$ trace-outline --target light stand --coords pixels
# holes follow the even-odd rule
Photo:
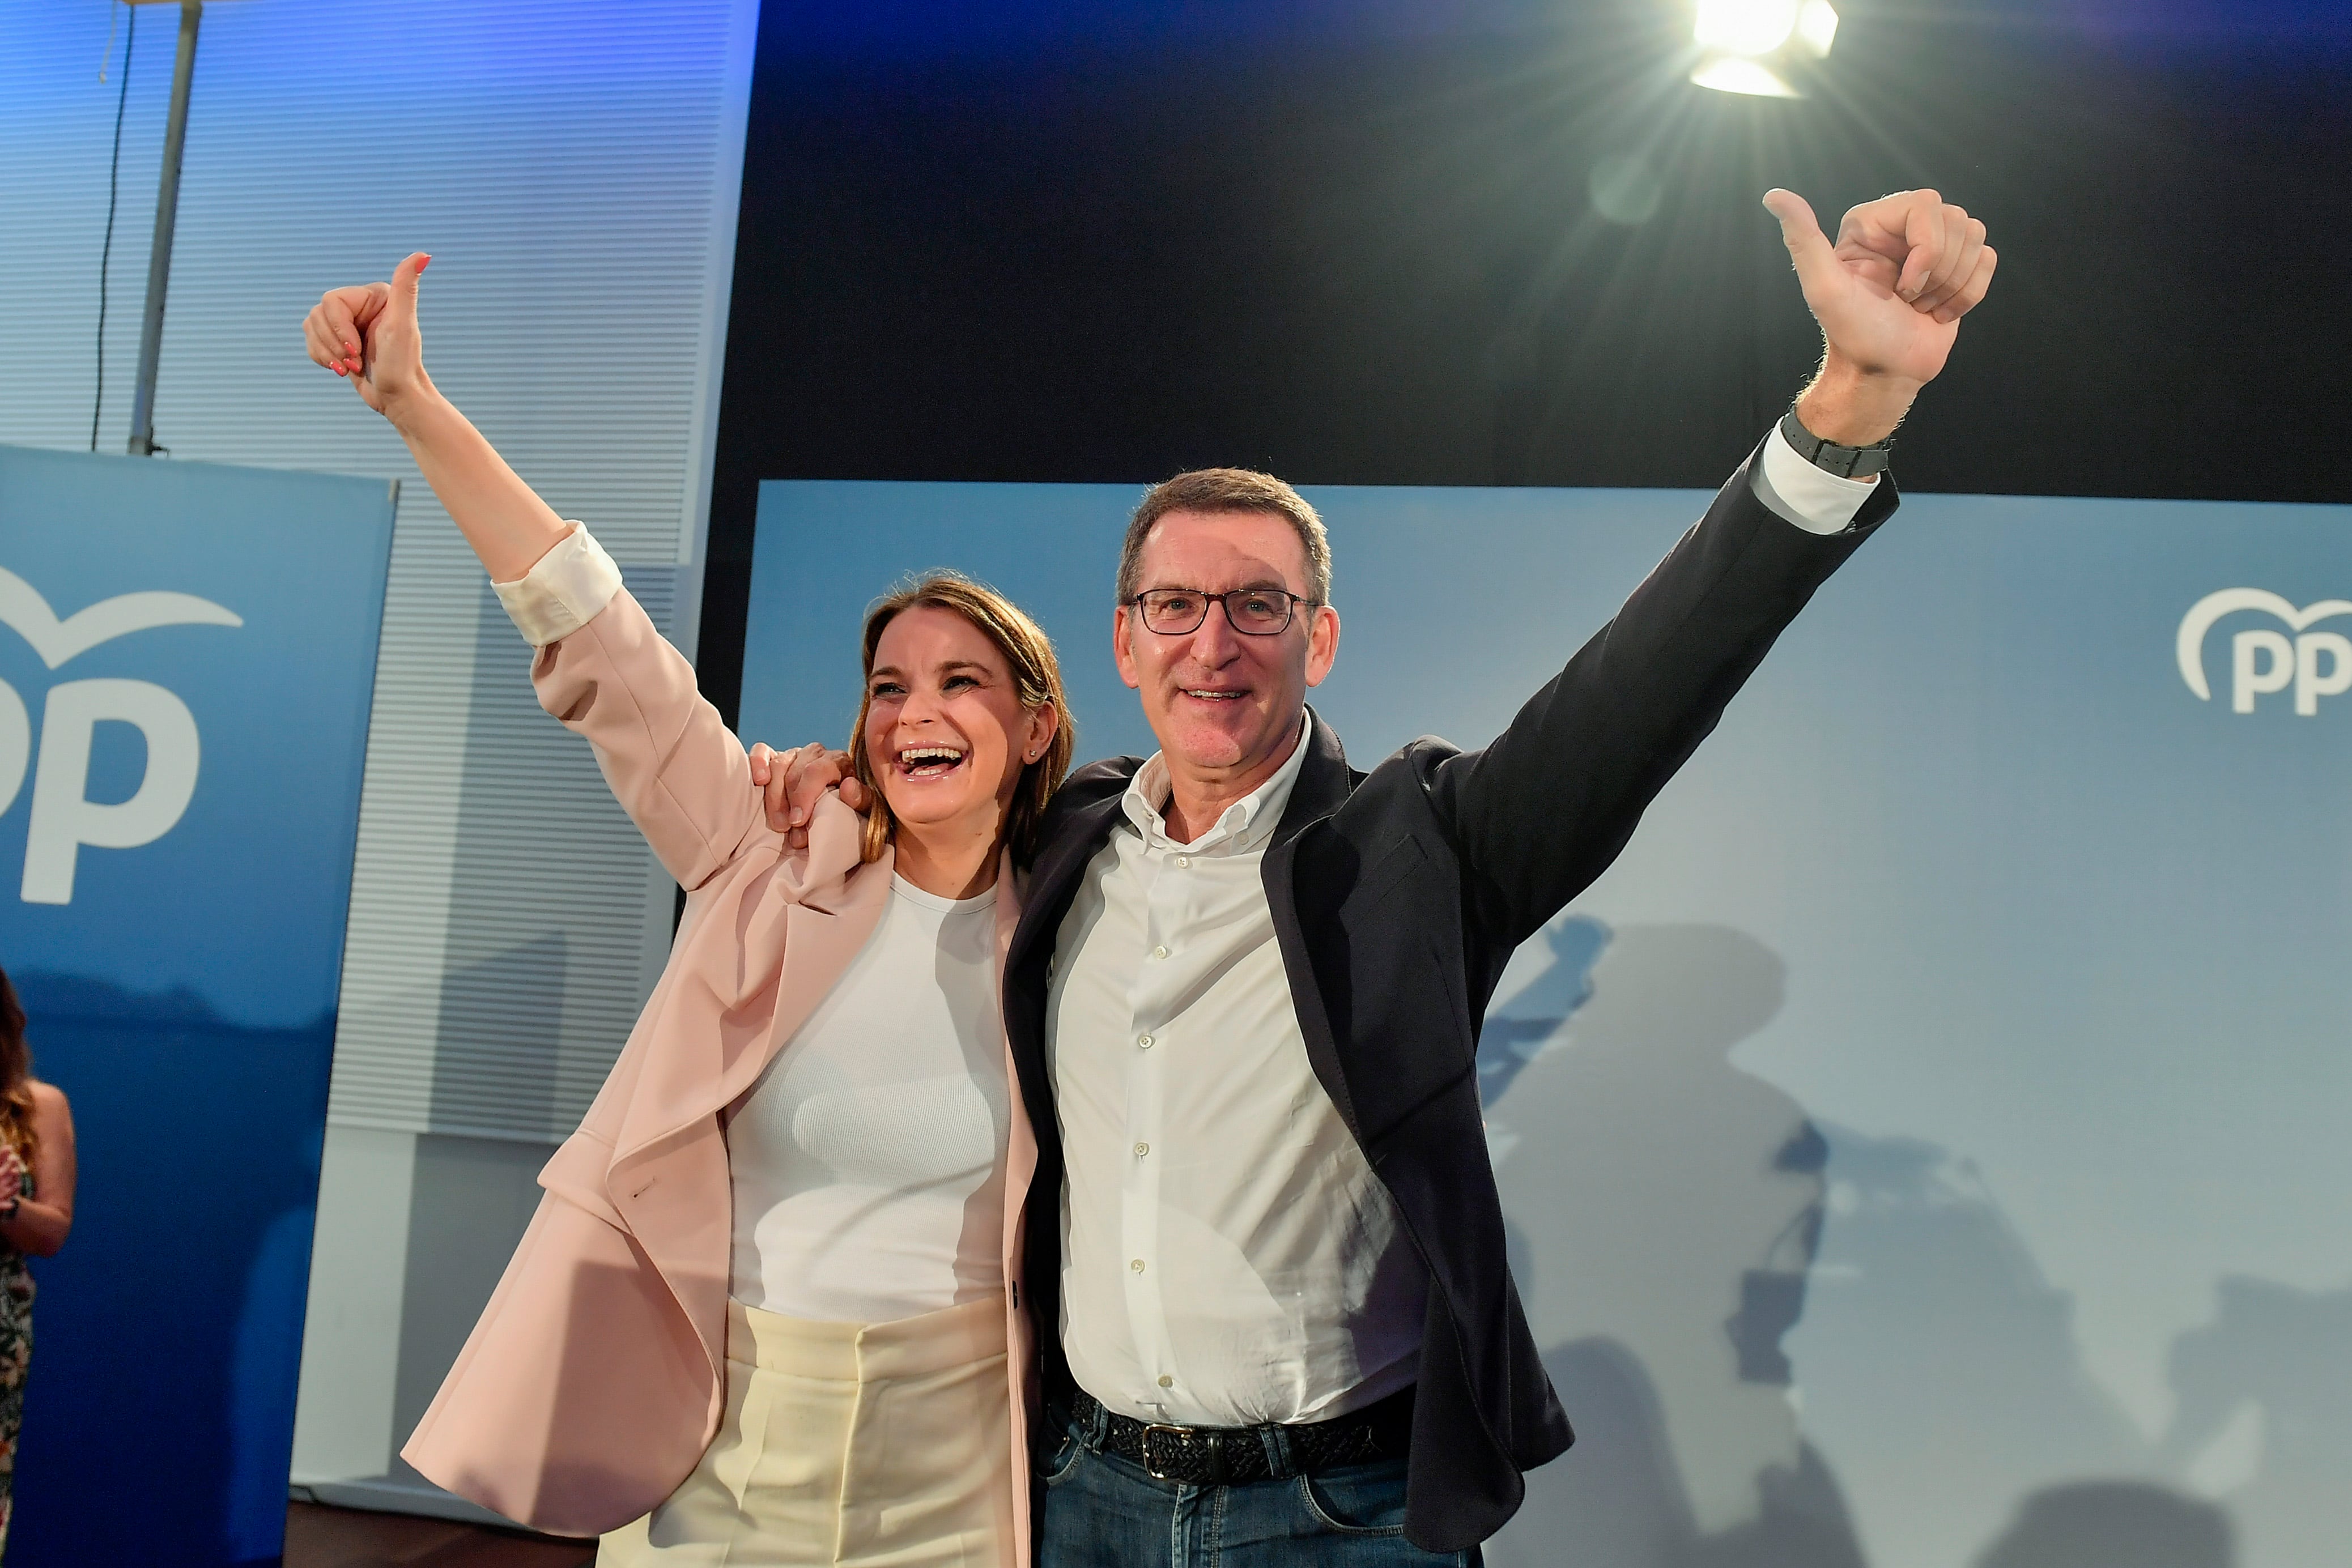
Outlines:
[[[153,438],[153,412],[165,301],[173,243],[177,203],[194,65],[204,0],[179,0],[181,17],[157,206],[128,452],[134,455],[151,455],[157,450]],[[159,4],[168,0],[127,0],[131,4]]]

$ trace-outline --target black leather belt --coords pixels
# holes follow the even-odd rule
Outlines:
[[[1314,1474],[1343,1466],[1406,1454],[1415,1391],[1409,1386],[1358,1412],[1326,1422],[1224,1428],[1199,1427],[1140,1421],[1109,1410],[1082,1390],[1072,1390],[1068,1402],[1080,1441],[1096,1451],[1113,1454],[1138,1464],[1156,1479],[1196,1486],[1223,1485]]]

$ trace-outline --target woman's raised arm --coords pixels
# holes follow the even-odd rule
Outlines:
[[[367,405],[383,414],[406,443],[425,478],[496,582],[517,581],[569,531],[565,524],[507,464],[474,426],[434,385],[423,364],[418,314],[419,278],[431,257],[417,252],[398,264],[391,281],[330,290],[305,320],[305,336],[313,361],[350,379]]]
[[[668,869],[687,888],[698,887],[755,840],[762,825],[743,747],[698,690],[692,667],[661,635],[625,588],[610,559],[585,535],[547,506],[433,383],[424,369],[417,316],[418,278],[430,258],[419,252],[401,262],[391,281],[330,290],[305,318],[305,336],[313,361],[353,381],[360,396],[400,433],[429,484],[481,560],[519,626],[539,652],[532,675],[542,706],[592,742],[609,785]]]

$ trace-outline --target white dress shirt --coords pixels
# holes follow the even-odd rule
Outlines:
[[[1188,845],[1169,837],[1162,814],[1171,792],[1165,759],[1156,755],[1137,772],[1122,802],[1125,819],[1089,863],[1058,933],[1045,1040],[1066,1165],[1060,1335],[1076,1382],[1109,1408],[1137,1418],[1214,1427],[1324,1420],[1366,1406],[1415,1380],[1428,1283],[1391,1199],[1311,1069],[1264,891],[1261,864],[1307,750],[1312,716],[1282,768]],[[1874,483],[1831,476],[1798,455],[1775,428],[1751,476],[1759,500],[1791,524],[1825,535],[1847,528]]]
[[[1109,1407],[1140,1418],[1222,1427],[1321,1419],[1360,1407],[1414,1380],[1426,1281],[1388,1197],[1310,1067],[1261,881],[1261,863],[1307,752],[1308,717],[1285,766],[1189,845],[1166,833],[1167,768],[1156,756],[1139,771],[1123,801],[1126,819],[1090,863],[1059,933],[1046,1020],[1046,1048],[1066,1163],[1062,1337],[1076,1382]]]

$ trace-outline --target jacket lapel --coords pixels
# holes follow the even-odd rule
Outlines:
[[[888,851],[869,866],[861,862],[861,820],[830,795],[811,818],[809,851],[804,860],[781,862],[769,875],[741,877],[730,891],[731,902],[702,912],[703,921],[729,921],[741,935],[728,972],[680,977],[712,990],[719,999],[720,1029],[689,1046],[682,1040],[647,1061],[633,1094],[612,1163],[614,1193],[622,1192],[625,1166],[725,1107],[746,1091],[824,997],[872,933],[887,901],[893,859]],[[752,976],[774,974],[773,1009],[761,1029],[730,1035],[725,1020],[756,999],[742,990]]]
[[[1361,1131],[1340,1061],[1336,1039],[1306,943],[1296,896],[1295,876],[1299,838],[1307,828],[1334,813],[1351,792],[1354,781],[1339,737],[1319,714],[1316,715],[1308,751],[1262,866],[1262,876],[1294,1006],[1312,1067],[1360,1146]]]
[[[1008,1045],[1034,1135],[1041,1145],[1058,1150],[1058,1124],[1054,1111],[1044,1053],[1044,1028],[1050,962],[1059,926],[1075,896],[1082,873],[1121,819],[1123,789],[1073,810],[1060,820],[1030,873],[1019,921],[1011,938],[1003,976],[1003,997]]]
[[[1014,1114],[1009,1131],[1006,1157],[1003,1252],[1015,1308],[1019,1306],[1019,1271],[1025,1203],[1037,1162],[1037,1145],[1032,1121],[1026,1114]],[[1007,963],[1024,901],[1024,888],[1009,850],[1001,861],[995,918],[997,971],[1001,998]],[[1003,1030],[1007,1079],[1019,1092],[1019,1070],[1014,1061],[1012,1030]],[[1018,1108],[1025,1112],[1025,1100]]]
[[[1079,875],[1121,819],[1123,790],[1074,810],[1063,819],[1030,873],[1021,918],[1008,956],[1008,974],[1029,964],[1042,940],[1049,946],[1074,894]]]
[[[1276,850],[1296,838],[1307,826],[1337,810],[1351,791],[1354,783],[1339,737],[1325,718],[1309,706],[1307,712],[1314,717],[1307,753],[1271,844]]]

